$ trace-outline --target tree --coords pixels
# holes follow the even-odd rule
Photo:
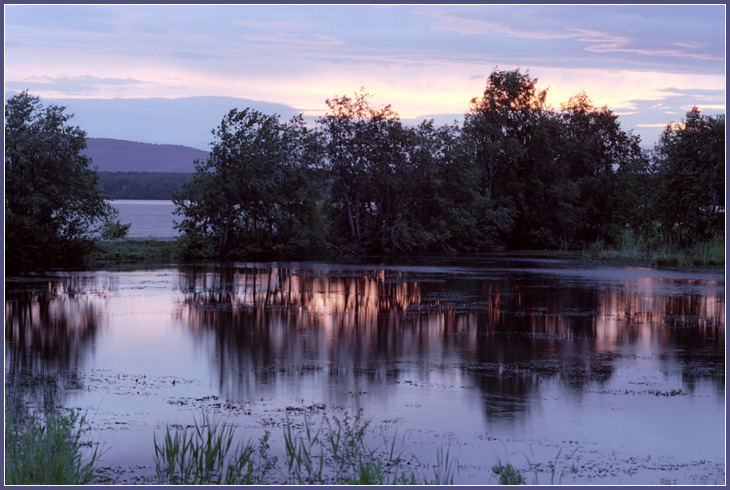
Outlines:
[[[699,108],[695,107],[686,114],[686,119],[679,123],[671,123],[665,128],[655,149],[655,161],[657,176],[656,210],[664,238],[684,246],[712,238],[724,232],[725,213],[724,200],[725,150],[725,115],[707,116],[701,115]]]
[[[486,87],[481,97],[472,99],[464,123],[464,134],[470,139],[474,164],[480,170],[482,191],[491,215],[509,217],[514,224],[509,233],[509,244],[514,247],[523,247],[531,245],[530,231],[536,227],[532,212],[540,201],[543,186],[540,168],[549,156],[541,154],[547,140],[538,134],[545,119],[545,102],[547,90],[537,90],[537,80],[530,77],[529,71],[523,74],[520,70],[502,71],[495,68],[488,78]]]
[[[370,95],[362,91],[353,98],[344,96],[327,99],[328,113],[317,120],[332,182],[331,191],[332,207],[331,218],[336,241],[353,243],[357,247],[381,248],[393,231],[398,210],[401,187],[402,168],[407,158],[408,133],[390,106],[374,107],[369,102]]]
[[[409,211],[421,237],[423,251],[458,252],[491,251],[502,247],[514,224],[511,211],[497,206],[495,201],[488,199],[483,195],[480,183],[480,172],[471,159],[473,148],[471,140],[465,136],[458,124],[435,127],[432,120],[422,122],[415,130],[415,143],[411,148],[412,175],[408,182],[413,196],[413,203]]]
[[[639,208],[642,197],[637,191],[637,185],[643,183],[647,171],[646,158],[640,146],[640,137],[621,129],[617,116],[607,106],[596,108],[584,91],[563,103],[561,115],[563,130],[558,149],[560,159],[566,170],[568,180],[574,184],[575,192],[572,207],[574,211],[575,239],[585,243],[600,239],[607,240],[617,236],[622,228],[629,224],[638,226]],[[629,215],[631,208],[638,212],[632,220]]]
[[[113,211],[106,201],[98,185],[98,174],[90,167],[91,159],[80,152],[86,147],[86,133],[78,127],[67,123],[74,116],[64,113],[65,107],[53,105],[44,107],[39,97],[31,95],[26,91],[8,100],[5,107],[5,263],[11,268],[34,268],[78,263],[91,250],[100,223]]]
[[[481,170],[485,196],[491,199],[496,176],[498,172],[509,173],[518,168],[520,159],[525,155],[526,149],[529,144],[535,120],[544,108],[547,90],[539,91],[536,87],[537,79],[530,78],[529,71],[523,74],[519,70],[501,71],[495,68],[488,78],[485,90],[481,98],[472,98],[465,120],[464,130],[474,141],[474,157]]]
[[[201,255],[216,255],[222,259],[231,254],[242,255],[247,253],[273,252],[286,250],[291,247],[308,248],[316,247],[322,239],[314,208],[321,205],[321,197],[317,197],[319,177],[316,166],[317,141],[306,129],[301,116],[282,124],[277,114],[270,115],[248,108],[243,110],[233,109],[223,119],[219,127],[212,131],[215,138],[209,158],[205,161],[195,161],[196,174],[173,199],[176,208],[175,213],[184,217],[176,226],[183,234],[189,252]]]

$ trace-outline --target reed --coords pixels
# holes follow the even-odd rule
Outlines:
[[[353,416],[346,412],[342,417],[329,417],[325,415],[319,428],[315,429],[305,416],[303,428],[298,433],[293,433],[291,421],[287,420],[284,430],[287,464],[289,471],[288,483],[299,484],[360,484],[364,485],[453,484],[459,463],[451,458],[448,449],[441,448],[437,454],[437,463],[433,467],[433,477],[429,478],[410,471],[402,471],[403,450],[399,444],[397,434],[390,438],[384,435],[382,444],[372,447],[366,441],[366,435],[370,422],[362,418],[362,410]]]
[[[232,449],[236,438],[234,428],[228,424],[213,423],[205,416],[191,429],[172,431],[168,428],[164,437],[159,441],[155,438],[155,462],[158,483],[165,484],[212,485],[223,484],[271,484],[280,483],[301,485],[364,484],[368,485],[453,484],[459,463],[451,458],[447,449],[440,448],[431,478],[408,471],[402,471],[402,454],[397,437],[383,437],[383,443],[372,448],[365,440],[370,422],[363,419],[360,410],[355,416],[346,413],[341,417],[324,415],[320,424],[316,426],[305,416],[303,424],[297,429],[288,417],[283,427],[285,458],[285,467],[276,466],[279,458],[268,456],[268,433],[259,441],[258,449],[250,442]]]
[[[94,446],[91,442],[81,441],[88,429],[86,415],[72,409],[64,412],[55,411],[42,415],[32,414],[22,422],[14,419],[11,405],[6,413],[5,440],[5,483],[11,485],[81,485],[90,483],[95,474],[95,464],[99,455],[98,446],[85,455],[84,446]]]
[[[252,442],[241,443],[232,450],[235,435],[233,426],[226,423],[213,422],[204,413],[199,423],[196,419],[193,430],[179,430],[171,431],[169,426],[160,442],[154,434],[155,455],[154,460],[158,482],[162,484],[207,485],[216,485],[255,484],[265,482],[267,474],[276,464],[276,458],[268,457],[268,431],[259,441],[258,449]]]

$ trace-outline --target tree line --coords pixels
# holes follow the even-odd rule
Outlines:
[[[540,90],[529,72],[493,70],[481,95],[471,100],[462,124],[437,126],[429,119],[412,128],[402,123],[391,105],[375,106],[366,91],[327,99],[327,112],[310,130],[299,116],[287,121],[249,108],[231,110],[215,130],[209,160],[196,163],[196,174],[174,197],[183,244],[190,255],[226,258],[269,253],[440,253],[483,252],[507,249],[577,249],[593,243],[617,243],[629,233],[644,240],[686,246],[724,234],[724,116],[704,116],[694,107],[682,122],[668,124],[654,150],[643,150],[638,136],[621,128],[616,114],[606,107],[596,107],[584,91],[555,109],[546,105],[547,90]]]
[[[483,93],[470,101],[462,123],[438,126],[428,119],[415,126],[404,125],[391,105],[375,106],[364,89],[352,96],[336,96],[326,101],[327,112],[309,129],[300,115],[288,121],[251,109],[232,109],[214,130],[209,159],[195,162],[196,170],[173,196],[185,255],[227,259],[257,254],[474,253],[508,249],[579,249],[594,243],[616,244],[630,236],[645,243],[668,243],[680,248],[724,237],[725,115],[707,116],[694,107],[680,123],[668,123],[654,149],[643,150],[638,136],[621,128],[616,114],[606,107],[596,107],[584,91],[554,109],[546,104],[547,90],[540,90],[528,71],[495,69],[489,76]],[[108,225],[120,226],[88,158],[84,154],[86,132],[70,123],[64,107],[43,105],[39,98],[25,92],[5,102],[5,264],[44,267],[83,257]],[[104,176],[121,189],[139,185],[139,175]]]
[[[106,196],[113,199],[172,200],[176,191],[180,190],[184,184],[192,179],[192,174],[172,172],[119,172],[99,171],[99,185]]]

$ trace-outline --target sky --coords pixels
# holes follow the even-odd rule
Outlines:
[[[213,103],[208,111],[182,118],[158,105],[183,102],[183,98],[216,96],[277,104],[305,114],[310,120],[326,112],[326,99],[366,90],[376,105],[390,104],[406,123],[433,117],[441,125],[463,117],[472,98],[482,95],[492,69],[528,71],[548,93],[547,102],[555,108],[583,90],[600,107],[606,105],[618,115],[623,128],[638,133],[645,145],[653,145],[666,123],[681,120],[695,104],[704,114],[725,114],[725,5],[693,5],[4,5],[4,81],[6,94],[27,89],[47,101],[62,101],[91,137],[130,137],[136,123],[149,142],[179,143],[172,138],[204,141],[226,112]],[[156,123],[144,124],[145,113]]]

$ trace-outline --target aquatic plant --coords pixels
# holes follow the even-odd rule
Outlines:
[[[550,485],[561,484],[563,476],[568,470],[573,473],[577,473],[577,469],[574,458],[581,446],[579,445],[574,448],[572,452],[564,458],[565,462],[570,462],[570,468],[563,466],[558,474],[558,464],[564,447],[560,447],[555,457],[545,465],[544,465],[550,473]],[[543,464],[533,462],[534,458],[531,447],[532,460],[525,455],[528,466],[528,470],[533,473],[533,485],[539,485],[539,473],[544,472],[543,468]],[[556,483],[556,475],[558,479]]]
[[[279,458],[268,456],[268,431],[259,442],[258,449],[250,442],[240,445],[231,452],[236,435],[233,426],[223,423],[213,423],[205,416],[190,429],[171,431],[169,426],[161,442],[155,437],[155,464],[157,481],[162,484],[261,484],[280,483],[304,485],[331,484],[401,485],[410,484],[453,484],[458,462],[450,458],[448,449],[440,448],[431,478],[411,472],[401,472],[403,450],[398,450],[397,437],[383,437],[383,444],[372,448],[366,442],[366,433],[370,423],[362,418],[362,410],[355,415],[345,414],[341,417],[325,415],[317,428],[306,417],[298,430],[288,417],[283,427],[286,458],[284,468],[276,466]]]
[[[200,421],[195,420],[193,430],[176,430],[172,432],[168,426],[163,440],[159,442],[155,433],[154,437],[156,477],[161,484],[172,484],[198,485],[207,484],[250,484],[263,483],[268,472],[275,467],[277,459],[268,456],[268,432],[259,440],[258,449],[250,441],[239,445],[231,452],[234,436],[234,427],[226,423],[211,422],[204,413]]]
[[[500,485],[520,485],[526,483],[519,469],[515,468],[512,464],[508,463],[503,465],[498,459],[498,463],[491,468],[493,473],[499,477],[498,481]]]
[[[319,428],[315,430],[305,416],[303,429],[295,434],[292,430],[293,425],[288,418],[284,430],[285,444],[289,474],[288,482],[298,484],[356,484],[379,485],[430,484],[453,484],[455,474],[458,469],[458,462],[450,458],[448,449],[440,448],[432,478],[410,472],[401,472],[401,464],[403,460],[403,450],[397,450],[397,436],[390,438],[384,436],[382,445],[372,448],[365,442],[365,435],[370,422],[362,418],[362,409],[353,417],[346,412],[341,418],[334,416],[330,418],[325,415]]]
[[[13,419],[13,406],[9,406],[6,415],[5,438],[5,483],[11,485],[33,484],[38,485],[81,485],[89,483],[95,474],[95,464],[99,455],[98,447],[93,449],[90,454],[84,457],[83,446],[94,446],[91,442],[82,441],[83,434],[88,430],[86,416],[73,409],[63,412],[52,411],[44,415],[32,414],[22,421]]]

